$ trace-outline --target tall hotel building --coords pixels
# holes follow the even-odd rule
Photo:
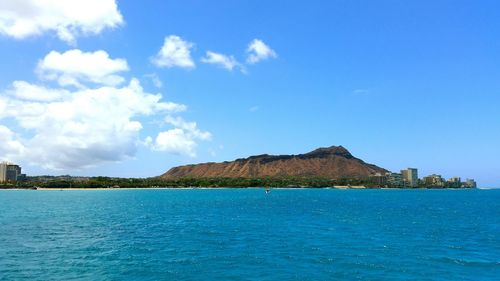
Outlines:
[[[404,182],[405,186],[410,187],[417,187],[418,185],[418,170],[415,168],[409,168],[405,170],[401,170],[402,177]]]
[[[7,182],[16,182],[21,174],[21,167],[17,165],[5,162],[1,162],[3,163],[0,163],[0,183]]]

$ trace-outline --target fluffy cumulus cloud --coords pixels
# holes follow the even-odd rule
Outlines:
[[[240,63],[232,56],[228,56],[223,54],[217,53],[211,51],[207,51],[205,57],[204,57],[200,60],[204,63],[217,65],[221,67],[230,71],[231,71],[236,67],[240,67],[242,70]]]
[[[14,81],[12,84],[12,89],[6,92],[9,94],[20,100],[35,102],[46,102],[58,100],[69,93],[66,89],[53,89],[31,84],[25,81]]]
[[[190,69],[191,68],[195,68],[195,64],[191,56],[190,50],[194,45],[189,42],[184,40],[178,36],[174,35],[170,35],[165,37],[163,45],[157,55],[151,58],[152,63],[159,67],[164,67],[169,68],[174,67],[178,67]]]
[[[186,110],[186,106],[178,103],[163,101],[161,95],[149,93],[144,90],[137,79],[133,78],[124,85],[118,86],[105,80],[92,79],[85,75],[87,69],[84,65],[76,76],[80,83],[88,82],[85,87],[79,88],[58,86],[53,88],[24,81],[15,81],[10,88],[0,93],[0,133],[0,154],[12,161],[22,160],[51,169],[76,169],[95,166],[107,162],[115,162],[133,157],[139,147],[145,143],[140,134],[143,129],[143,120],[150,117],[155,118],[168,116],[166,122],[172,126],[171,130],[158,134],[155,144],[150,146],[156,150],[193,156],[198,140],[210,140],[210,133],[201,131],[194,122],[187,122],[176,115]],[[75,71],[69,62],[63,67],[57,67],[56,76],[75,75]],[[102,71],[105,75],[115,75],[124,68],[116,67],[112,71],[108,69]],[[72,57],[65,57],[63,53],[62,60],[67,59],[71,61]],[[13,126],[8,127],[7,121]],[[150,136],[145,140],[152,140]]]
[[[153,148],[157,150],[162,151],[173,153],[180,153],[189,155],[193,158],[195,155],[194,150],[196,146],[195,142],[190,136],[189,137],[183,129],[175,128],[167,131],[160,132],[156,138]]]
[[[171,125],[175,128],[166,131],[160,132],[156,138],[155,142],[151,144],[154,150],[164,151],[174,153],[181,153],[193,157],[197,156],[195,150],[197,146],[196,140],[205,140],[203,141],[211,140],[212,137],[211,133],[200,130],[195,122],[186,122],[182,117],[176,117],[168,116],[164,119],[166,123]]]
[[[19,141],[11,130],[5,126],[0,125],[0,144],[2,144],[0,147],[0,161],[7,161],[11,158],[24,153],[25,148],[23,144]]]
[[[189,69],[195,68],[196,66],[191,56],[191,49],[193,48],[194,44],[183,39],[176,35],[170,35],[165,37],[164,43],[159,52],[153,57],[151,57],[151,62],[157,66],[166,68],[179,67]],[[246,66],[238,61],[233,55],[227,55],[208,50],[200,60],[203,63],[215,65],[230,71],[238,69],[243,73],[247,73]],[[249,44],[246,50],[246,64],[255,64],[261,61],[277,57],[277,53],[269,46],[259,39],[254,39]]]
[[[257,39],[253,39],[250,43],[246,50],[247,54],[247,63],[252,64],[254,64],[267,59],[272,58],[276,58],[277,56],[276,52],[267,45],[261,40]]]
[[[107,85],[114,86],[118,85],[124,82],[124,78],[116,73],[126,71],[129,69],[126,59],[111,59],[105,51],[86,52],[76,49],[60,53],[54,50],[39,61],[36,72],[44,79],[57,81],[62,86],[72,85],[82,88],[85,82],[90,82]]]
[[[2,0],[0,3],[0,34],[20,39],[40,35],[47,32],[55,32],[58,38],[70,44],[74,44],[77,36],[84,35],[88,35],[101,33],[105,28],[114,28],[123,24],[123,18],[118,8],[115,0],[96,0],[74,1],[44,0],[13,0],[15,1]]]

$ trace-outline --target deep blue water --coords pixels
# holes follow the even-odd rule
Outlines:
[[[218,190],[137,190],[71,191],[0,191],[0,280],[500,280],[500,190],[333,190],[329,189],[299,190],[274,190],[267,196],[262,189],[222,189]]]

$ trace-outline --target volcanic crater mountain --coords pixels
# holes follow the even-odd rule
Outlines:
[[[164,173],[161,177],[167,179],[190,177],[200,178],[205,177],[219,177],[234,178],[241,177],[245,178],[266,177],[278,178],[281,177],[310,177],[339,178],[344,177],[355,178],[364,177],[378,173],[384,173],[389,171],[373,164],[369,164],[360,159],[353,156],[348,150],[341,146],[332,146],[325,148],[319,148],[308,153],[295,155],[270,155],[266,154],[260,155],[218,163],[213,162],[209,163],[195,164],[175,167]]]

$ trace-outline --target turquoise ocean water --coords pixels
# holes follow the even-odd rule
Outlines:
[[[274,190],[268,195],[261,189],[221,189],[217,190],[127,190],[63,191],[0,191],[0,280],[500,280],[500,190],[338,190],[326,189]]]

